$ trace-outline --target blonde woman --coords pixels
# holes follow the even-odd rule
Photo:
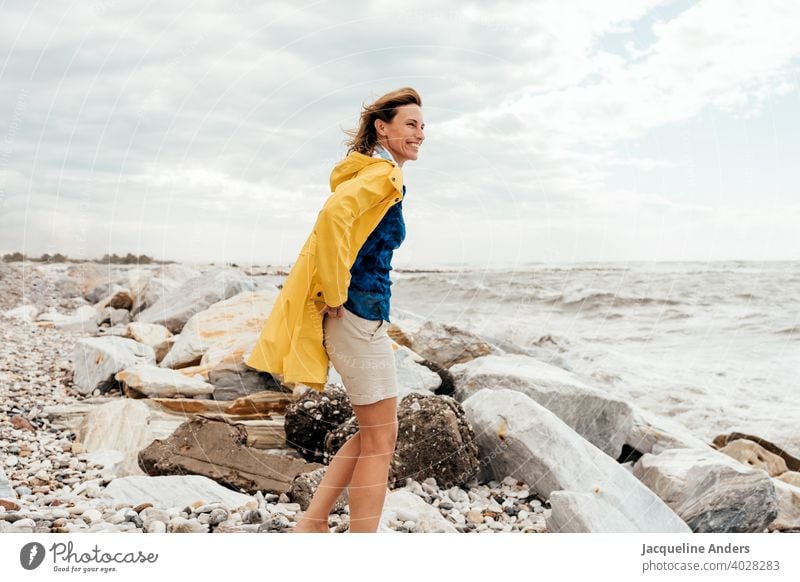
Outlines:
[[[416,160],[425,137],[420,95],[408,86],[389,93],[363,108],[358,129],[349,133],[347,157],[333,168],[330,183],[333,194],[328,198],[284,285],[247,364],[282,377],[285,383],[299,382],[319,391],[324,390],[329,361],[341,376],[360,428],[334,456],[306,512],[293,532],[329,532],[328,516],[339,495],[348,487],[350,512],[350,533],[377,531],[387,489],[389,465],[394,452],[397,435],[397,381],[391,341],[386,333],[390,308],[390,273],[392,256],[406,236],[401,205],[406,191],[401,168],[408,160]]]

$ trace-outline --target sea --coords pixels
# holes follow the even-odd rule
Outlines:
[[[396,269],[392,271],[392,318],[429,319],[471,331],[502,347],[511,348],[570,370],[604,391],[681,423],[696,436],[710,443],[718,435],[737,431],[765,438],[800,458],[800,261],[728,261],[720,262],[654,262],[539,264],[485,267],[447,266],[430,269]]]

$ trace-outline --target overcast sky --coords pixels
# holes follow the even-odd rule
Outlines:
[[[361,105],[401,85],[420,91],[427,137],[417,160],[405,164],[407,238],[393,260],[396,268],[466,262],[483,265],[574,261],[792,259],[800,258],[800,33],[800,2],[615,0],[486,2],[375,1],[254,2],[0,1],[0,252],[63,253],[80,258],[131,252],[175,260],[286,263],[293,262],[329,192],[329,171],[345,154],[343,129],[356,126]]]

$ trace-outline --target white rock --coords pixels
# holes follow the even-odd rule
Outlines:
[[[266,290],[240,293],[229,299],[215,303],[207,309],[192,316],[183,328],[179,337],[170,351],[160,364],[162,367],[177,368],[197,363],[213,344],[244,334],[250,339],[253,333],[259,334],[279,293],[278,288]]]
[[[778,514],[776,518],[769,526],[770,530],[800,529],[800,487],[795,486],[778,479],[773,479],[774,484],[778,498]]]
[[[158,324],[151,324],[140,322],[130,322],[127,326],[125,335],[138,342],[149,346],[154,349],[157,362],[161,362],[171,348],[173,335],[166,327]]]
[[[135,391],[152,398],[168,398],[180,394],[189,397],[200,395],[211,395],[214,391],[214,386],[196,377],[189,377],[175,370],[160,368],[156,366],[144,364],[131,367],[119,372],[115,376],[116,380],[124,384]]]
[[[553,511],[548,526],[552,531],[589,532],[690,532],[688,526],[657,496],[610,457],[584,439],[552,412],[519,391],[504,389],[485,389],[474,394],[461,404],[476,435],[481,461],[495,478],[510,476],[525,483],[542,498],[550,498]],[[592,511],[576,513],[572,505],[561,503],[566,499],[571,500],[576,497],[592,499],[585,507]],[[616,512],[620,518],[608,523],[604,516]],[[554,492],[562,490],[574,495],[557,497]]]
[[[154,520],[148,524],[145,528],[148,533],[166,533],[166,525],[163,521]]]
[[[250,496],[244,495],[223,487],[207,477],[196,475],[186,475],[182,476],[132,476],[115,479],[105,489],[102,497],[116,503],[125,503],[132,506],[147,502],[160,509],[191,506],[195,501],[212,502],[221,502],[225,508],[230,510],[239,508],[252,499]]]
[[[472,333],[453,326],[431,321],[425,321],[422,325],[412,331],[405,333],[412,343],[411,348],[423,357],[440,365],[445,368],[449,368],[454,364],[467,362],[475,358],[488,355],[496,351],[491,345],[478,336]]]
[[[90,524],[93,524],[102,521],[102,513],[95,509],[89,509],[82,513],[82,517],[88,519]]]
[[[65,331],[86,332],[95,332],[97,328],[99,318],[99,314],[95,308],[91,306],[82,306],[76,310],[72,316],[65,320],[59,321],[55,321],[55,327]]]
[[[95,388],[109,386],[113,381],[113,376],[120,371],[140,363],[155,363],[155,354],[152,348],[127,338],[113,337],[84,338],[77,341],[73,356],[75,364],[74,383],[76,389],[82,394],[90,394]]]
[[[97,449],[90,452],[82,453],[79,458],[93,464],[99,465],[106,469],[110,470],[118,476],[123,470],[125,459],[125,455],[122,451],[114,449]]]
[[[206,309],[211,305],[245,291],[252,290],[254,286],[251,280],[240,272],[232,269],[214,269],[204,274],[187,281],[177,288],[169,292],[154,304],[138,314],[137,320],[147,323],[160,323],[175,333],[179,333],[190,318],[195,314]]]
[[[455,398],[462,402],[477,391],[482,389],[503,390],[511,389],[522,393],[552,412],[580,435],[614,459],[618,458],[632,425],[632,409],[626,402],[592,386],[573,373],[524,355],[509,354],[485,356],[450,368],[456,388]]]
[[[441,385],[441,377],[430,369],[418,363],[423,358],[407,347],[393,343],[399,391],[398,401],[402,400],[409,393],[420,393],[429,395]]]
[[[440,532],[453,533],[457,531],[438,510],[424,502],[420,497],[404,489],[400,489],[390,492],[385,501],[378,532],[386,533],[394,531],[389,527],[389,520],[399,515],[413,516],[416,523],[415,531],[427,533],[435,533]]]
[[[634,464],[634,474],[661,498],[697,533],[761,533],[778,514],[778,501],[773,481],[764,470],[753,468],[713,449],[670,449],[657,455],[645,454]]]
[[[40,311],[38,307],[34,305],[21,305],[15,308],[5,311],[3,314],[6,318],[15,319],[28,322],[34,322]]]
[[[129,277],[129,286],[134,296],[134,305],[131,313],[136,314],[161,300],[170,292],[179,287],[185,282],[201,275],[198,270],[181,264],[169,264],[153,269],[137,269],[130,272]]]
[[[124,460],[112,467],[119,476],[144,474],[138,465],[138,453],[155,439],[149,428],[153,418],[150,408],[141,400],[119,399],[95,407],[87,414],[77,432],[81,450],[89,453],[111,449],[122,452]]]

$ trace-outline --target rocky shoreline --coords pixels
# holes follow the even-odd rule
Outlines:
[[[242,363],[279,289],[282,271],[189,268],[185,266],[36,265],[0,264],[0,526],[0,532],[286,532],[299,520],[332,455],[358,427],[334,371],[323,395],[249,369]],[[800,531],[800,462],[778,446],[751,435],[723,435],[706,444],[681,427],[606,394],[562,368],[493,345],[462,330],[445,325],[399,319],[391,327],[401,383],[398,448],[390,470],[390,485],[379,532],[732,531]],[[330,531],[348,531],[346,491],[330,515]],[[711,475],[716,486],[700,486]]]

